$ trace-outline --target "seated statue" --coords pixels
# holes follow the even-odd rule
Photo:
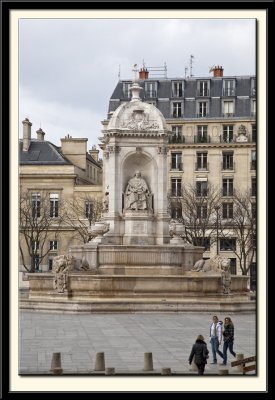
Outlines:
[[[137,170],[134,177],[130,179],[127,185],[125,193],[125,210],[146,210],[149,208],[148,203],[148,199],[150,195],[149,189],[145,180],[141,177],[141,173]]]
[[[211,272],[209,271],[215,272],[219,272],[223,271],[226,267],[228,265],[230,265],[230,259],[217,255],[209,259],[203,260],[205,259],[201,259],[196,262],[191,270],[191,271],[200,272]]]

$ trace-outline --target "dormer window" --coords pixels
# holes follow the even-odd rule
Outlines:
[[[198,96],[203,97],[209,96],[210,92],[209,94],[209,82],[207,81],[199,81],[198,84]]]
[[[145,97],[148,98],[156,98],[157,96],[157,82],[145,82]]]
[[[129,89],[130,89],[131,83],[123,83],[123,97],[125,98],[129,98],[131,97],[131,93]]]
[[[233,79],[227,79],[223,81],[223,96],[235,96],[235,80]]]
[[[252,78],[251,81],[251,96],[256,96],[256,78]]]
[[[172,82],[172,97],[183,97],[183,82]]]

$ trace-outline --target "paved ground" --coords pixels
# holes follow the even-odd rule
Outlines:
[[[154,369],[158,371],[166,367],[170,367],[174,373],[190,373],[188,358],[193,344],[198,334],[202,334],[207,340],[210,357],[204,373],[208,374],[217,373],[221,365],[211,365],[212,357],[209,339],[209,327],[212,317],[210,313],[136,314],[90,314],[80,315],[54,314],[30,312],[20,312],[20,374],[34,374],[49,373],[53,352],[61,352],[64,373],[90,373],[94,371],[96,352],[105,352],[105,367],[115,367],[117,372],[125,373],[138,372],[142,373],[144,352],[153,352]],[[255,314],[231,315],[235,328],[235,340],[234,349],[236,353],[243,353],[245,357],[256,355],[255,320]],[[233,357],[229,353],[228,362],[233,361]],[[229,367],[232,374],[235,369]],[[223,320],[226,315],[219,315]],[[219,357],[218,362],[222,361]]]

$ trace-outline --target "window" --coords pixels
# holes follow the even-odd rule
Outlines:
[[[157,83],[155,82],[146,82],[145,85],[145,94],[147,98],[153,98],[157,97]]]
[[[237,273],[237,271],[236,258],[230,258],[230,272],[232,275],[236,275]]]
[[[252,177],[251,180],[251,196],[256,196],[257,192],[256,177]]]
[[[202,97],[209,96],[209,86],[208,81],[199,81],[199,84],[198,95]]]
[[[206,117],[208,113],[207,110],[207,102],[199,102],[198,105],[198,117]]]
[[[31,247],[33,252],[35,252],[39,250],[39,241],[35,240],[31,240]]]
[[[34,262],[35,272],[39,272],[40,268],[39,269],[40,263],[40,259],[38,254],[35,254],[34,257]]]
[[[251,80],[251,94],[252,96],[256,96],[256,80],[257,79],[253,78]]]
[[[193,245],[195,246],[199,246],[204,247],[204,251],[210,251],[210,237],[206,237],[202,238],[203,237],[196,237],[198,238],[193,238]]]
[[[223,83],[223,95],[226,96],[234,96],[235,94],[235,80],[230,79],[232,80],[224,80]]]
[[[256,150],[252,150],[251,153],[251,169],[254,170],[256,169]]]
[[[181,179],[177,178],[173,178],[172,181],[172,196],[181,196]]]
[[[57,250],[58,246],[58,244],[57,240],[52,240],[54,241],[49,241],[49,249],[52,250]]]
[[[220,240],[220,251],[235,251],[236,249],[236,239],[234,238],[223,238],[221,239]]]
[[[257,141],[257,133],[256,124],[252,124],[252,141],[255,142]]]
[[[233,142],[233,125],[224,125],[223,128],[223,142],[225,142],[229,143]]]
[[[197,196],[200,197],[207,196],[207,181],[196,181],[196,186]]]
[[[183,95],[183,83],[181,82],[172,82],[172,97],[182,97]]]
[[[33,194],[32,195],[32,217],[34,218],[38,218],[40,217],[40,213],[41,199],[40,193],[35,193]]]
[[[225,117],[230,117],[234,116],[234,102],[232,101],[224,101],[223,104],[223,113]]]
[[[93,203],[90,201],[85,201],[85,218],[90,219],[92,219],[93,213]]]
[[[232,219],[233,217],[233,203],[223,203],[223,210],[222,208],[223,214],[223,219]]]
[[[174,118],[178,118],[182,117],[183,113],[183,106],[182,102],[173,102],[172,105],[172,117]]]
[[[172,219],[178,219],[182,218],[182,209],[181,207],[177,205],[177,207],[172,207],[171,211],[171,215]]]
[[[50,196],[50,217],[58,217],[58,207],[59,195],[55,193],[51,193]]]
[[[207,125],[199,125],[197,128],[197,142],[200,143],[206,143],[207,141],[207,127],[208,129]]]
[[[182,170],[182,153],[172,153],[172,163],[171,168],[173,169]]]
[[[50,256],[48,259],[48,271],[52,271],[53,265],[53,256]]]
[[[233,196],[233,179],[231,178],[227,178],[223,179],[223,196]]]
[[[251,114],[252,116],[256,116],[256,100],[252,100],[251,107]]]
[[[182,142],[182,127],[180,126],[172,126],[172,134],[173,132],[172,138],[172,142]]]
[[[207,206],[205,205],[197,205],[197,218],[200,219],[206,219],[207,217]]]
[[[256,203],[252,203],[251,206],[252,219],[253,218],[257,219],[256,218],[257,216],[257,212]]]
[[[253,249],[256,249],[257,247],[257,236],[256,235],[252,235],[252,243]]]
[[[233,170],[234,168],[234,152],[230,151],[232,152],[223,152],[223,156],[222,167],[223,170]]]
[[[131,93],[129,89],[130,89],[131,83],[123,83],[123,97],[125,98],[129,98],[131,97]]]
[[[252,262],[250,266],[250,290],[252,291],[256,291],[257,285],[256,276],[257,278],[257,266],[255,262]]]
[[[198,152],[197,155],[197,159],[196,170],[207,170],[207,152]]]

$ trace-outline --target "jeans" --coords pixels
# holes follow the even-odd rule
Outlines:
[[[233,349],[233,345],[234,341],[230,340],[231,341],[224,341],[223,350],[224,364],[226,364],[227,360],[227,350],[228,348],[230,352],[235,358],[236,356],[236,354]]]
[[[221,358],[223,358],[223,354],[219,349],[219,344],[218,337],[211,337],[210,343],[211,343],[212,352],[213,356],[213,362],[217,363],[217,358],[216,353],[218,353]]]

